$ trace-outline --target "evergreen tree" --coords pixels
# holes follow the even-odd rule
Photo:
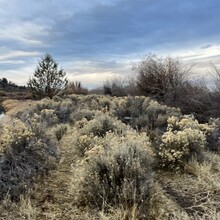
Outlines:
[[[53,59],[51,55],[47,54],[45,54],[41,61],[39,61],[33,77],[29,79],[28,86],[29,89],[35,97],[39,97],[41,98],[47,96],[51,98],[55,95],[60,91],[66,88],[68,82],[66,77],[66,74],[63,69],[58,69],[58,63]]]

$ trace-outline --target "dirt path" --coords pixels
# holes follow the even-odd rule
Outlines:
[[[36,219],[43,219],[41,220],[48,219],[62,219],[66,220],[73,219],[77,219],[73,216],[77,216],[77,213],[73,212],[73,195],[70,194],[69,189],[72,173],[72,165],[75,161],[75,157],[72,149],[71,142],[72,136],[70,130],[62,139],[60,143],[60,161],[57,169],[51,171],[49,175],[43,178],[42,182],[36,184],[36,188],[34,189],[32,197],[33,204],[37,209],[37,214]]]

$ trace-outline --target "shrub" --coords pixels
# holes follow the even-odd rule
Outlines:
[[[190,160],[193,156],[200,157],[204,147],[206,143],[206,135],[212,130],[209,126],[204,124],[200,124],[190,116],[187,116],[179,120],[177,117],[170,117],[168,120],[168,124],[167,131],[163,135],[161,139],[161,143],[158,150],[157,155],[159,159],[159,162],[162,167],[166,167],[177,168],[184,167],[184,164]]]
[[[89,121],[93,119],[95,114],[95,111],[90,110],[86,109],[81,109],[83,110],[78,110],[74,112],[71,113],[70,118],[70,122],[74,123],[83,119],[84,118],[88,120]]]
[[[7,194],[12,199],[18,199],[21,193],[23,193],[28,189],[31,184],[33,177],[40,173],[45,172],[49,169],[54,166],[57,154],[56,148],[56,144],[45,135],[43,136],[37,136],[33,131],[26,127],[24,123],[17,119],[13,121],[12,125],[3,125],[2,131],[0,135],[0,171],[1,175],[0,182],[0,200],[4,198]]]
[[[53,116],[51,115],[53,118],[56,117],[58,121],[56,123],[60,122],[61,123],[65,123],[69,121],[70,116],[71,112],[75,111],[76,107],[70,98],[62,99],[57,100],[57,98],[56,96],[55,98],[56,100],[47,99],[48,98],[43,99],[40,101],[38,101],[34,107],[28,111],[29,115],[28,117],[33,115],[34,114],[42,115],[43,117],[42,113],[46,111],[47,113],[48,114],[53,112]],[[50,120],[50,116],[48,115],[48,117],[44,114],[45,115],[44,120],[46,120],[45,123]],[[24,116],[19,115],[19,117],[26,117],[26,112]]]
[[[126,119],[124,118],[131,117],[137,117],[143,114],[143,109],[142,107],[144,102],[147,101],[145,102],[149,101],[149,98],[141,97],[135,97],[127,96],[129,97],[120,98],[116,98],[112,101],[115,105],[114,109],[114,113],[118,118],[124,122],[126,122]]]
[[[33,108],[33,112],[39,114],[39,112],[40,112],[44,109],[51,109],[56,110],[59,106],[60,102],[57,102],[51,99],[45,98],[41,100],[37,102],[37,103],[34,109]]]
[[[102,109],[102,105],[101,107],[100,104],[99,100],[100,96],[94,95],[87,95],[89,96],[80,97],[79,101],[81,108],[83,108],[91,110],[98,110]]]
[[[126,97],[122,99],[114,99],[113,102],[115,105],[113,108],[113,114],[118,117],[121,121],[132,126],[134,128],[135,128],[139,130],[145,128],[145,130],[151,131],[155,129],[156,128],[164,129],[166,126],[168,117],[172,115],[173,115],[177,116],[181,114],[180,110],[176,108],[172,108],[165,105],[160,105],[157,101],[153,101],[146,97],[140,96],[142,97]]]
[[[220,119],[218,118],[210,118],[209,123],[212,128],[213,128],[210,134],[208,135],[207,140],[208,144],[208,148],[209,150],[218,152],[220,149]]]
[[[107,115],[104,115],[99,113],[95,116],[93,120],[89,121],[88,122],[85,118],[75,124],[76,126],[79,125],[78,128],[79,129],[78,136],[74,138],[73,143],[75,147],[76,154],[80,156],[84,156],[86,151],[87,151],[93,148],[97,143],[97,138],[104,138],[107,133],[112,132],[116,134],[124,134],[127,129],[129,130],[129,128],[125,125],[119,121]]]
[[[74,147],[76,154],[77,155],[80,157],[84,157],[86,152],[87,151],[91,149],[96,145],[96,141],[97,137],[95,137],[91,134],[92,135],[84,135],[80,134],[77,136],[75,136],[73,141]]]
[[[107,132],[114,132],[119,134],[123,132],[126,128],[126,127],[124,124],[117,120],[107,115],[102,115],[102,114],[100,115],[96,115],[96,116],[93,120],[89,121],[87,125],[85,125],[83,129],[81,131],[82,134],[90,135],[91,134],[94,136],[104,137],[105,136]]]
[[[118,77],[115,77],[110,80],[108,80],[104,83],[103,87],[104,93],[105,95],[118,96],[125,96],[127,95],[126,90],[126,84],[122,79]]]
[[[100,110],[104,109],[108,111],[111,109],[112,103],[112,98],[110,97],[103,96],[99,96],[99,102]]]
[[[107,133],[105,138],[98,138],[103,143],[100,143],[90,150],[86,152],[87,158],[85,158],[74,173],[72,185],[72,190],[76,198],[77,205],[84,205],[101,209],[107,209],[111,206],[122,206],[128,208],[135,206],[142,210],[141,215],[146,214],[146,206],[149,196],[152,180],[151,165],[152,161],[149,140],[145,134],[138,135],[137,133],[129,131],[123,136],[118,136],[112,133]]]
[[[70,114],[76,110],[77,108],[77,106],[75,106],[71,99],[67,98],[65,99],[60,102],[59,103],[58,107],[56,109],[56,114],[59,119],[59,122],[62,123],[68,123],[70,119]]]
[[[212,132],[213,128],[207,124],[202,124],[197,121],[194,117],[195,116],[189,115],[185,115],[179,118],[174,116],[169,117],[167,121],[168,123],[168,129],[171,130],[182,130],[188,128],[196,129],[201,131],[206,135],[210,134]]]
[[[167,119],[171,116],[177,116],[181,115],[181,113],[179,109],[166,106],[167,105],[162,105],[155,101],[150,101],[145,111],[146,116],[148,120],[148,129],[150,130],[154,130],[155,128],[159,128],[164,129],[164,128],[167,124]]]
[[[40,136],[46,134],[47,131],[49,127],[53,126],[59,122],[59,120],[55,113],[54,114],[55,110],[49,109],[44,109],[40,111],[39,114],[31,112],[31,113],[26,112],[25,116],[20,117],[20,119],[22,119],[27,127],[36,135]]]

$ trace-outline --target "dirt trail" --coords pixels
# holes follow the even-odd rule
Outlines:
[[[72,149],[71,142],[72,137],[69,131],[62,139],[60,142],[60,161],[57,169],[51,171],[49,175],[43,178],[41,182],[36,184],[36,186],[33,192],[33,196],[32,201],[34,207],[37,207],[37,219],[64,219],[66,220],[71,219],[75,219],[74,217],[77,213],[73,212],[73,196],[69,192],[69,188],[72,174],[72,170],[71,166],[75,161],[75,157]]]

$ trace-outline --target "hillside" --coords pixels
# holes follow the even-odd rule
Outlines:
[[[219,133],[220,123],[218,119],[213,119],[207,124],[201,124],[191,115],[182,115],[179,109],[160,104],[146,97],[125,97],[121,98],[92,95],[85,96],[75,95],[69,95],[64,98],[56,96],[52,99],[43,99],[39,101],[25,101],[7,100],[2,103],[7,114],[0,125],[0,168],[1,172],[0,185],[0,219],[42,219],[87,220],[94,219],[109,220],[122,219],[126,220],[147,219],[220,219],[220,172]]]

